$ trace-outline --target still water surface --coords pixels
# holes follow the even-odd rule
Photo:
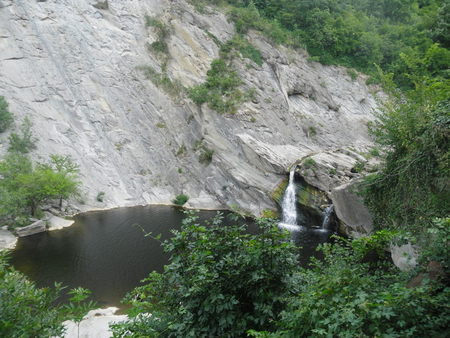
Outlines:
[[[70,227],[59,230],[33,235],[19,239],[16,249],[12,253],[11,261],[15,268],[24,273],[40,287],[53,286],[55,281],[60,282],[69,289],[80,286],[92,290],[92,298],[102,306],[124,307],[119,301],[154,270],[161,273],[171,254],[164,254],[162,248],[158,242],[144,235],[142,229],[155,235],[162,234],[161,240],[171,238],[171,229],[180,229],[185,215],[179,208],[160,206],[145,206],[84,213],[76,216],[74,224]],[[326,242],[331,233],[325,231],[303,227],[289,229],[297,245],[304,246],[300,253],[303,265],[307,264],[310,255],[316,255],[315,248],[318,243]],[[203,211],[198,214],[200,222],[215,216],[217,211]],[[249,225],[249,232],[256,232],[256,225]],[[226,217],[223,225],[232,224]]]

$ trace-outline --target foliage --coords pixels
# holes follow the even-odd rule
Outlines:
[[[180,81],[177,79],[172,80],[168,75],[165,67],[162,67],[162,73],[157,72],[155,69],[149,66],[139,66],[138,69],[140,69],[149,80],[151,80],[154,85],[160,88],[176,100],[180,99],[183,94],[185,90]]]
[[[90,300],[89,302],[85,302],[86,298],[88,298],[92,291],[81,287],[71,289],[68,293],[73,296],[69,299],[69,303],[65,305],[65,311],[77,325],[78,336],[79,338],[79,332],[80,324],[84,317],[88,312],[90,310],[96,308],[96,302]]]
[[[0,201],[0,210],[3,216],[20,213],[29,213],[34,216],[40,204],[48,200],[57,198],[61,200],[77,194],[81,182],[78,181],[78,166],[72,162],[69,158],[57,155],[53,155],[50,162],[33,164],[30,158],[22,154],[13,153],[5,156],[2,162],[0,162],[0,174],[2,178],[0,181],[0,193],[9,194],[10,198],[4,201]]]
[[[433,225],[428,229],[428,233],[422,236],[428,236],[422,240],[423,244],[421,246],[421,257],[420,261],[425,265],[431,260],[438,261],[442,263],[447,273],[450,272],[450,216],[445,218],[436,218],[432,220]]]
[[[96,199],[98,200],[96,201],[103,202],[104,196],[105,196],[105,192],[102,191],[98,193]]]
[[[9,146],[8,150],[9,152],[25,154],[36,148],[35,144],[37,140],[33,136],[32,129],[31,131],[32,124],[31,120],[27,117],[26,117],[23,122],[21,126],[21,135],[13,132],[10,135],[8,139],[9,141]]]
[[[379,144],[386,150],[384,166],[381,171],[366,178],[363,187],[364,202],[373,213],[375,225],[378,229],[382,228],[407,229],[417,233],[431,226],[431,219],[450,214],[450,138],[450,107],[449,103],[450,81],[437,77],[432,78],[427,75],[428,63],[438,50],[432,46],[424,59],[413,59],[403,56],[412,71],[407,75],[415,85],[415,89],[405,92],[399,92],[393,81],[392,74],[381,73],[385,91],[389,94],[390,100],[386,102],[384,111],[378,116],[379,120],[370,127]]]
[[[423,57],[430,46],[435,42],[440,43],[439,52],[440,57],[433,60],[428,70],[430,74],[436,72],[448,77],[448,67],[450,63],[449,40],[449,21],[450,6],[447,1],[435,0],[333,0],[308,1],[287,0],[222,0],[232,6],[228,11],[229,19],[234,22],[236,33],[245,34],[251,29],[261,32],[276,44],[286,44],[306,49],[313,60],[328,64],[340,64],[371,75],[370,82],[380,81],[375,65],[380,65],[384,70],[396,73],[395,81],[401,87],[410,89],[413,85],[408,79],[400,75],[408,69],[399,54],[417,57]]]
[[[236,112],[237,104],[241,102],[243,98],[243,93],[237,88],[243,83],[236,71],[230,68],[223,59],[214,59],[211,64],[211,69],[207,71],[207,78],[205,83],[193,87],[189,89],[189,97],[198,105],[208,102],[210,108],[216,110],[220,113],[231,113]]]
[[[235,34],[232,39],[228,40],[225,44],[220,45],[220,49],[221,57],[225,59],[232,59],[233,55],[232,51],[235,50],[239,51],[243,57],[251,60],[257,64],[261,67],[263,63],[263,59],[261,54],[259,50],[255,48],[252,44],[247,41],[244,36],[239,34]]]
[[[302,162],[302,167],[306,169],[313,167],[316,163],[314,159],[315,158],[309,157],[305,158]]]
[[[272,337],[405,337],[445,337],[449,335],[450,311],[448,304],[450,289],[446,288],[437,293],[432,293],[432,288],[426,285],[420,288],[412,289],[406,288],[407,276],[380,262],[377,270],[372,263],[362,263],[366,250],[353,250],[352,245],[335,243],[334,245],[326,244],[320,247],[326,257],[323,262],[314,259],[311,269],[303,269],[296,276],[295,288],[299,291],[289,299],[289,308],[283,312],[279,331]],[[357,244],[355,248],[367,246]]]
[[[9,106],[4,97],[5,96],[0,96],[0,133],[4,132],[7,129],[11,126],[14,121],[14,117],[13,115],[8,109]]]
[[[188,196],[184,194],[179,194],[181,195],[177,195],[171,202],[177,205],[182,206],[189,200],[189,197]]]
[[[169,36],[170,32],[168,26],[164,24],[156,18],[145,15],[146,22],[146,26],[154,28],[156,32],[158,40],[154,41],[153,43],[149,45],[149,50],[159,53],[167,53],[168,51],[167,45],[165,40]]]
[[[12,267],[8,266],[8,253],[4,250],[0,255],[0,331],[2,337],[15,338],[58,337],[62,337],[64,333],[63,321],[70,319],[80,320],[95,304],[91,303],[81,303],[83,299],[73,297],[70,303],[65,307],[55,304],[63,288],[60,284],[55,283],[55,288],[38,288],[23,275]],[[90,291],[80,288],[74,289],[68,294],[77,293],[80,289],[87,293]],[[72,303],[73,300],[76,304]]]
[[[199,161],[200,163],[204,163],[208,165],[212,160],[213,154],[214,154],[214,150],[208,149],[205,147],[204,146],[199,156]]]
[[[184,220],[181,231],[173,231],[174,237],[169,241],[165,241],[163,245],[166,252],[172,252],[171,262],[161,274],[154,272],[145,281],[147,285],[138,288],[126,298],[132,302],[134,307],[130,313],[130,320],[114,327],[114,337],[242,337],[249,329],[258,330],[273,328],[273,321],[284,307],[282,296],[290,289],[290,277],[297,266],[296,247],[288,240],[289,234],[279,231],[273,219],[261,219],[257,220],[260,231],[259,235],[247,234],[247,225],[221,226],[223,216],[219,214],[204,225],[197,223],[197,217],[192,212],[188,212],[188,217]],[[133,300],[135,294],[139,295],[139,300]],[[236,222],[238,216],[233,216]]]

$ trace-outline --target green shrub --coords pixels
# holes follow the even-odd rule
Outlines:
[[[450,288],[443,288],[436,292],[436,286],[429,284],[417,289],[406,288],[406,284],[411,277],[383,261],[368,263],[362,263],[364,257],[371,248],[383,252],[387,242],[362,238],[346,244],[322,245],[321,249],[325,256],[324,261],[314,260],[309,269],[301,269],[294,284],[297,289],[294,296],[289,297],[289,306],[282,314],[280,325],[281,335],[275,333],[272,337],[444,337],[448,336],[450,321],[450,309],[447,305],[450,294]],[[387,238],[381,235],[380,239]]]
[[[177,196],[172,200],[173,203],[177,205],[182,206],[189,200],[189,198],[188,196],[184,194],[181,194]]]
[[[357,70],[356,72],[354,69],[347,69],[347,73],[351,78],[353,81],[356,80],[356,79],[358,76]]]
[[[375,148],[370,149],[369,153],[373,156],[379,157],[380,155],[380,149],[377,147],[373,147]]]
[[[314,166],[316,163],[314,159],[315,158],[309,157],[308,157],[302,161],[302,167],[306,169],[308,169]]]
[[[174,237],[163,244],[165,251],[172,253],[170,264],[166,266],[162,274],[154,272],[143,282],[147,283],[128,295],[126,299],[134,304],[129,319],[124,323],[112,326],[115,336],[121,337],[130,331],[136,337],[164,336],[169,337],[245,337],[248,330],[262,330],[274,328],[275,321],[284,308],[285,301],[284,297],[292,286],[290,278],[297,267],[297,250],[290,240],[290,234],[279,230],[275,219],[258,219],[259,235],[248,234],[246,225],[222,226],[223,215],[219,214],[204,225],[197,223],[197,217],[192,212],[188,212],[188,218],[184,220],[181,231],[173,231]],[[135,294],[141,295],[139,302],[132,299]],[[233,216],[236,223],[239,216]]]
[[[317,133],[317,131],[315,126],[309,126],[308,129],[308,136],[315,136]]]
[[[96,201],[103,202],[103,199],[105,195],[105,192],[102,191],[98,193],[96,199],[98,200]]]
[[[206,148],[204,148],[200,154],[199,157],[199,162],[202,163],[209,165],[208,164],[212,161],[213,153],[214,155],[214,150],[210,150]]]
[[[11,126],[14,121],[14,117],[12,113],[8,111],[8,104],[3,96],[0,96],[0,133],[4,132],[7,129]]]
[[[189,96],[195,103],[200,105],[208,101],[210,108],[215,110],[220,113],[232,113],[236,111],[238,104],[243,100],[244,94],[237,88],[243,83],[236,71],[232,69],[221,59],[215,59],[211,64],[211,69],[207,71],[207,77],[206,82],[200,85],[192,87],[188,91]]]

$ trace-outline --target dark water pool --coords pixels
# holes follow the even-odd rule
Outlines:
[[[19,239],[16,249],[12,251],[11,263],[20,271],[24,273],[40,287],[53,286],[55,281],[60,282],[69,289],[80,286],[92,290],[92,298],[102,306],[114,306],[123,308],[120,300],[154,270],[162,272],[164,265],[168,263],[169,254],[164,254],[160,243],[149,237],[145,237],[142,229],[155,235],[162,234],[161,241],[171,237],[170,229],[180,229],[185,214],[178,208],[159,206],[147,206],[145,207],[123,208],[105,211],[91,212],[77,215],[72,226],[64,229],[30,236]],[[328,239],[330,233],[305,227],[291,229],[292,236],[296,243],[301,247],[302,264],[306,264],[310,256],[315,254],[315,247]],[[205,220],[214,216],[217,211],[203,211],[199,213],[200,220]],[[250,232],[255,232],[255,226],[249,226]],[[225,218],[224,226],[229,221]]]

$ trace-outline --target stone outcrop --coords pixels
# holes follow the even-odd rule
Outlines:
[[[0,251],[4,250],[5,249],[12,249],[15,247],[17,240],[17,238],[10,232],[5,228],[6,229],[0,229]]]
[[[335,188],[331,191],[331,195],[335,208],[336,213],[341,223],[341,231],[351,235],[356,238],[360,237],[364,234],[368,234],[372,232],[372,217],[353,190],[355,189],[356,182],[354,181],[349,183]]]
[[[204,105],[198,107],[182,93],[176,97],[170,96],[146,77],[140,67],[151,67],[157,72],[162,72],[163,62],[168,77],[188,88],[204,82],[212,60],[220,57],[217,41],[224,43],[234,35],[234,28],[223,13],[206,8],[206,14],[201,14],[185,1],[112,1],[87,0],[69,1],[1,0],[0,6],[0,95],[5,96],[18,126],[26,115],[33,121],[33,132],[39,141],[32,156],[44,158],[53,153],[69,156],[80,165],[84,204],[77,205],[80,211],[147,204],[169,204],[176,195],[183,193],[190,197],[188,206],[196,208],[229,208],[233,203],[259,216],[266,208],[276,209],[271,194],[283,180],[288,167],[300,158],[312,153],[324,168],[334,163],[336,155],[332,149],[369,149],[372,145],[366,126],[372,119],[376,101],[362,74],[352,81],[344,67],[326,66],[308,61],[305,51],[276,46],[254,31],[248,34],[249,41],[261,52],[264,62],[260,66],[246,58],[235,58],[231,67],[237,70],[244,82],[240,90],[254,89],[256,95],[253,100],[243,103],[234,115],[221,115]],[[147,46],[158,39],[156,30],[145,25],[145,15],[154,16],[168,26],[167,52],[163,55],[149,51]],[[304,179],[328,193],[338,182],[334,179],[341,175],[337,166],[337,177],[324,175],[322,168]],[[210,164],[200,163],[200,151],[194,145],[201,140],[205,147],[214,151]],[[1,142],[0,155],[7,153],[7,142]],[[99,192],[105,192],[102,202],[96,199]],[[7,139],[8,131],[1,137]]]
[[[15,231],[18,237],[23,237],[43,232],[47,231],[46,230],[46,225],[45,221],[41,220],[40,220],[28,226],[16,228]]]

